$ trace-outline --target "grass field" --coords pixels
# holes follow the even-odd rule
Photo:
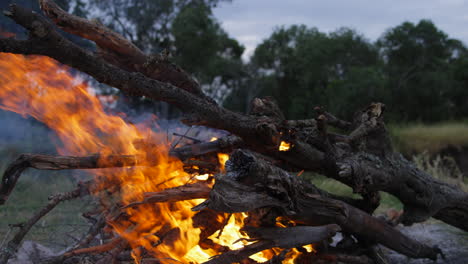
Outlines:
[[[395,147],[401,152],[408,154],[421,153],[425,151],[431,154],[433,154],[450,145],[457,146],[468,146],[468,121],[462,121],[458,122],[451,122],[428,125],[423,124],[395,125],[389,125],[390,131]]]
[[[315,185],[319,188],[328,191],[328,192],[342,196],[347,196],[355,198],[360,198],[360,195],[354,194],[349,186],[343,184],[337,181],[320,175],[314,174],[304,174],[303,178],[304,177],[309,180]],[[386,212],[388,209],[393,208],[399,210],[403,208],[402,204],[397,198],[390,194],[381,191],[381,205],[377,208],[376,213],[378,214]]]

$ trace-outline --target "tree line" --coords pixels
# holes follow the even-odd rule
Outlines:
[[[459,40],[451,38],[429,20],[422,20],[417,23],[404,22],[383,32],[378,40],[370,41],[365,36],[350,28],[343,28],[327,33],[316,28],[303,25],[276,28],[273,33],[258,46],[248,62],[243,62],[241,57],[245,49],[238,41],[228,35],[213,14],[212,9],[225,0],[113,0],[104,1],[94,0],[55,1],[66,10],[80,16],[96,19],[122,34],[147,53],[170,53],[170,60],[194,75],[207,94],[228,108],[242,112],[248,111],[250,101],[255,97],[269,95],[275,98],[287,117],[291,119],[311,118],[314,106],[320,105],[344,118],[351,118],[354,110],[376,101],[384,102],[387,106],[387,117],[398,122],[415,121],[434,122],[443,120],[464,119],[468,116],[468,48]],[[134,98],[119,94],[120,101],[134,109],[149,110],[166,117],[175,117],[178,113],[166,104],[150,102],[142,98]],[[10,31],[16,32],[13,24],[2,17],[0,21],[0,27]],[[22,0],[20,4],[37,9],[36,0]],[[114,90],[101,86],[102,93],[119,93]],[[81,45],[94,45],[76,40]]]

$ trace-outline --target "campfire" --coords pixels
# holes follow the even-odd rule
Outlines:
[[[24,237],[34,224],[61,202],[90,195],[97,201],[97,207],[83,214],[92,224],[84,238],[61,255],[39,261],[43,263],[78,263],[85,256],[98,263],[222,263],[379,263],[384,257],[376,245],[382,245],[413,258],[437,259],[443,253],[434,245],[426,245],[406,236],[393,227],[399,223],[410,225],[434,217],[464,230],[468,230],[468,195],[457,188],[436,180],[393,151],[383,119],[385,106],[379,102],[357,112],[353,121],[341,120],[321,107],[315,108],[316,116],[307,120],[286,120],[273,98],[254,98],[249,115],[235,113],[221,107],[203,93],[196,81],[162,55],[148,56],[122,37],[101,25],[67,14],[51,0],[40,0],[41,7],[48,18],[65,31],[94,41],[99,48],[96,54],[84,50],[62,37],[46,18],[14,4],[5,14],[30,31],[30,39],[21,41],[6,33],[0,42],[0,74],[0,108],[35,118],[54,130],[60,140],[57,148],[58,156],[23,154],[6,169],[0,188],[0,204],[5,204],[24,170],[30,168],[49,170],[86,169],[93,175],[92,180],[79,183],[75,190],[51,196],[49,203],[24,223],[0,255],[0,263],[6,263],[20,246]],[[129,94],[169,102],[187,114],[183,121],[186,125],[201,125],[230,132],[228,136],[181,145],[168,141],[166,133],[155,131],[153,120],[136,124],[128,122],[123,114],[106,111],[105,102],[80,78],[74,75],[70,67],[87,73],[98,81],[115,87]],[[324,191],[301,178],[303,171],[319,173],[351,186],[361,199],[338,196]],[[391,192],[405,204],[404,211],[391,219],[383,219],[372,216],[380,201],[379,191]],[[332,243],[332,238],[341,231],[341,239]],[[336,127],[339,133],[329,131],[328,126]],[[102,244],[95,243],[99,234]]]
[[[128,163],[125,159],[119,165],[120,169],[95,170],[89,172],[94,175],[92,195],[101,201],[100,213],[105,211],[105,225],[101,228],[108,231],[108,245],[132,248],[131,255],[137,263],[149,255],[158,259],[177,260],[186,263],[203,263],[211,257],[226,251],[238,249],[250,244],[248,235],[239,232],[247,215],[242,213],[229,214],[220,212],[209,214],[197,228],[193,220],[197,213],[190,209],[206,199],[195,199],[166,203],[156,203],[151,201],[151,194],[175,187],[191,185],[198,185],[208,188],[213,186],[213,174],[221,172],[229,156],[224,153],[216,153],[219,161],[212,162],[213,167],[209,173],[205,173],[196,165],[186,164],[170,155],[170,149],[174,142],[166,142],[167,135],[157,133],[151,129],[152,123],[129,124],[121,116],[108,114],[97,96],[92,94],[92,89],[70,73],[70,69],[47,57],[39,56],[27,56],[4,53],[0,55],[0,69],[1,75],[0,108],[26,116],[31,116],[44,123],[56,132],[62,143],[57,149],[58,153],[65,156],[83,156],[90,153],[100,153],[96,160],[98,167],[115,167],[114,163],[107,160],[112,154],[124,153],[136,158]],[[266,251],[252,255],[251,258],[260,262],[266,261],[273,256],[275,252]],[[202,232],[206,232],[208,225],[218,226],[208,234],[203,234],[203,241],[200,240]],[[66,254],[72,255],[83,250],[76,250]],[[109,204],[109,196],[117,201]],[[150,201],[131,206],[146,199]],[[143,144],[144,140],[154,144]],[[109,248],[100,246],[103,250]],[[218,140],[214,137],[211,142]]]

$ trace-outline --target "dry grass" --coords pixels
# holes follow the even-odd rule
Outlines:
[[[423,152],[423,153],[413,156],[413,162],[421,169],[425,171],[431,175],[435,178],[448,183],[459,187],[466,192],[468,192],[468,184],[467,179],[464,179],[463,175],[456,163],[454,159],[450,157],[437,155],[435,157],[431,157],[427,152]]]
[[[457,146],[468,146],[468,121],[463,122],[452,122],[429,125],[419,124],[414,124],[403,126],[390,126],[390,130],[392,135],[395,146],[402,152],[406,154],[428,152],[429,154],[433,154],[450,145]]]

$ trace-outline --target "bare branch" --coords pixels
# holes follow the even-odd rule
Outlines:
[[[28,168],[34,168],[44,170],[80,169],[108,168],[113,167],[134,166],[138,164],[136,157],[132,155],[115,155],[103,156],[95,155],[82,157],[66,156],[55,156],[32,154],[22,154],[21,156],[8,166],[3,175],[2,181],[0,185],[0,205],[5,203],[16,184],[23,171]]]
[[[23,239],[35,223],[36,223],[44,216],[52,210],[61,202],[69,200],[85,195],[89,194],[88,188],[88,184],[80,184],[77,189],[70,192],[57,194],[49,197],[49,201],[47,205],[39,211],[34,214],[26,223],[21,224],[19,230],[13,238],[13,239],[8,242],[5,248],[1,249],[0,256],[0,264],[7,264],[8,260],[17,250],[21,243]]]

